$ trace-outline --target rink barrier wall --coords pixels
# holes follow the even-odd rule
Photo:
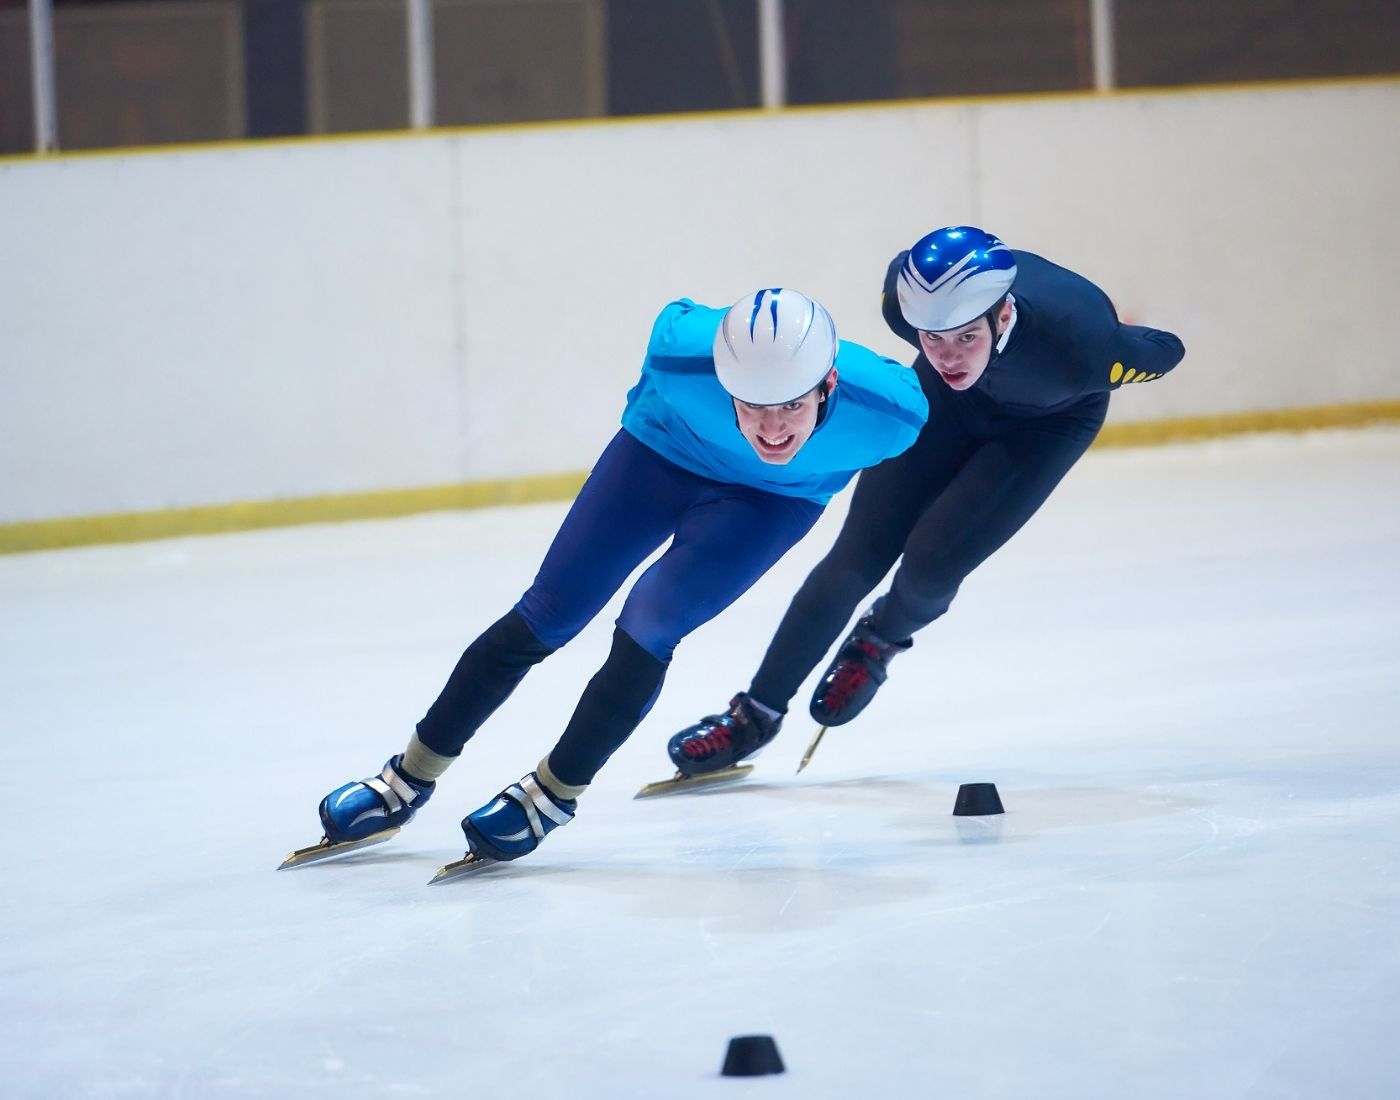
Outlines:
[[[0,555],[226,533],[311,524],[395,518],[429,512],[572,500],[584,483],[586,471],[418,488],[136,512],[0,525]],[[1400,400],[1189,417],[1105,425],[1093,449],[1156,446],[1261,432],[1296,432],[1400,423]]]
[[[398,502],[400,494],[534,484],[586,466],[611,436],[657,308],[677,295],[723,304],[754,285],[802,286],[842,318],[843,335],[903,360],[909,349],[878,322],[872,281],[896,246],[927,230],[927,220],[988,222],[1010,241],[1068,263],[1108,288],[1124,319],[1168,328],[1184,337],[1189,359],[1167,382],[1115,395],[1108,432],[1160,433],[1160,422],[1400,399],[1400,378],[1384,355],[1355,354],[1319,365],[1308,351],[1320,316],[1365,317],[1372,347],[1400,345],[1400,318],[1388,301],[1400,276],[1400,222],[1393,215],[1400,151],[1384,121],[1400,107],[1400,78],[1377,78],[976,97],[558,122],[29,156],[0,162],[0,306],[0,532],[67,532],[57,546],[105,540],[143,516],[169,534],[257,526],[245,509],[279,525],[310,500],[340,519],[462,505]],[[530,285],[556,260],[569,288],[544,325]]]

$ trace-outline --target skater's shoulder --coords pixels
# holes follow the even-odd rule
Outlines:
[[[726,311],[696,302],[688,298],[680,298],[667,303],[659,312],[654,322],[648,343],[649,357],[653,359],[704,359],[712,362],[713,340]],[[663,362],[655,365],[663,369],[668,365]]]
[[[1097,351],[1117,330],[1119,322],[1113,303],[1102,289],[1084,276],[1034,254],[1016,251],[1017,275],[1011,291],[1016,310],[1016,324],[1006,350],[1011,357],[1048,354],[1057,359],[1065,357],[1076,360],[1087,354],[1095,360]]]
[[[853,467],[864,467],[901,452],[911,445],[928,420],[929,406],[914,370],[856,344],[842,340],[837,360],[837,383],[830,399],[833,403],[829,416],[829,428],[823,428],[814,436],[846,455]]]
[[[913,369],[855,342],[840,340],[835,365],[838,373],[837,392],[868,409],[893,415],[903,420],[915,419],[921,424],[927,417],[928,406],[916,373]]]
[[[1041,315],[1063,322],[1085,317],[1097,320],[1114,317],[1114,309],[1106,293],[1095,283],[1084,275],[1033,253],[1013,250],[1018,272],[1011,291],[1017,301],[1032,303]]]
[[[897,253],[888,265],[881,291],[880,312],[888,327],[895,335],[916,349],[920,348],[917,332],[903,316],[898,298],[898,281],[909,254],[908,250]]]
[[[906,249],[895,254],[887,266],[884,282],[884,289],[890,293],[894,292],[899,276],[910,254],[910,250]]]

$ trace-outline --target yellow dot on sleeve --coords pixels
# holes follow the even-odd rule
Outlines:
[[[1117,384],[1122,377],[1124,368],[1122,362],[1115,362],[1112,366],[1109,377],[1111,384]]]
[[[1132,382],[1137,373],[1135,368],[1129,368],[1123,376],[1123,382],[1127,383]]]

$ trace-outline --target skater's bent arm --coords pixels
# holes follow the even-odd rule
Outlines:
[[[1182,341],[1172,333],[1141,326],[1120,323],[1109,340],[1107,351],[1101,358],[1102,389],[1113,389],[1125,384],[1154,380],[1172,371],[1183,359],[1185,351]]]
[[[1056,318],[1062,347],[1071,355],[1086,393],[1110,392],[1126,384],[1154,380],[1172,371],[1185,355],[1183,342],[1170,332],[1119,322],[1110,300],[1095,288],[1098,301],[1081,298]]]

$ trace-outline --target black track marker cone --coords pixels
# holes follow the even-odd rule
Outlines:
[[[1005,811],[994,783],[963,783],[959,789],[953,811],[954,816],[977,816],[1001,814]]]
[[[721,1076],[754,1076],[783,1073],[785,1068],[773,1037],[765,1035],[733,1037],[729,1042]]]

